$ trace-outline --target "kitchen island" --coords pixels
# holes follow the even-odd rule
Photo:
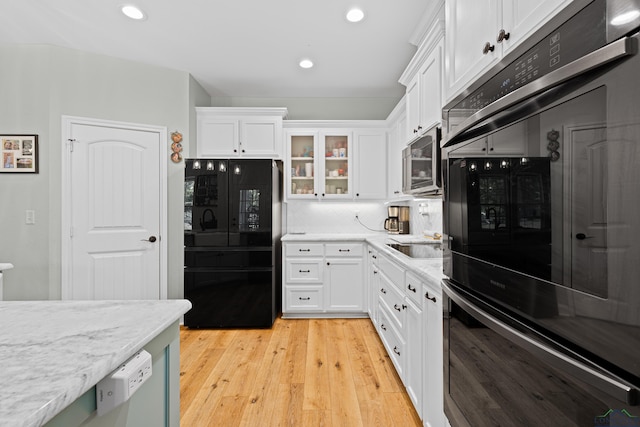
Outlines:
[[[0,302],[0,385],[0,425],[16,427],[47,426],[179,426],[179,318],[192,307],[187,300],[151,301],[22,301]],[[141,349],[148,351],[152,357],[152,375],[128,401],[101,417],[96,416],[96,384]]]

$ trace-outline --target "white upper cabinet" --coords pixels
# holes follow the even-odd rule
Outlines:
[[[466,88],[489,68],[494,65],[573,0],[446,0],[445,14],[446,26],[445,71],[446,101],[451,100]]]
[[[230,108],[208,107],[196,107],[197,119],[197,158],[230,157],[282,158],[282,122],[287,113],[286,108]]]
[[[444,28],[442,21],[436,21],[425,40],[421,44],[416,53],[400,78],[400,83],[406,86],[405,102],[406,106],[406,126],[403,136],[403,141],[407,143],[421,136],[426,131],[441,121],[441,111],[443,104],[443,83],[442,79],[443,71],[443,44]]]
[[[356,157],[354,167],[356,199],[385,199],[387,195],[387,132],[383,129],[374,129],[370,130],[355,131],[355,153]]]
[[[382,121],[314,122],[296,122],[296,128],[286,126],[286,155],[287,163],[285,171],[286,199],[333,200],[385,199],[387,195],[387,132],[386,123]],[[358,127],[363,124],[368,127]],[[288,125],[294,124],[291,120]]]

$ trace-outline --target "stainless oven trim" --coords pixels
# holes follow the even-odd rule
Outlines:
[[[483,121],[525,100],[574,78],[621,58],[638,53],[635,38],[626,37],[607,45],[568,64],[514,91],[476,112],[459,125],[457,129],[443,137],[441,143],[443,148],[452,145],[464,137],[464,133]]]
[[[442,284],[443,292],[452,300],[462,308],[483,323],[491,327],[494,331],[515,344],[518,345],[552,366],[562,371],[570,374],[623,402],[630,405],[637,405],[638,390],[612,377],[607,376],[580,362],[542,343],[532,339],[486,312],[457,292],[444,280]]]

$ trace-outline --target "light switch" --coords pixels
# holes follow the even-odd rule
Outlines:
[[[35,224],[35,211],[33,210],[26,210],[26,214],[25,223],[29,225],[31,225]]]

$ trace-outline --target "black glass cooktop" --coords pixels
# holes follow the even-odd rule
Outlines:
[[[387,243],[387,247],[388,246],[396,250],[409,257],[414,258],[442,258],[442,248],[440,243],[425,243],[423,244],[419,243],[409,244],[397,244]]]

